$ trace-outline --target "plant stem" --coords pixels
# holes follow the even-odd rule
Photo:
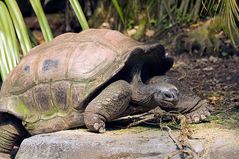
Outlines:
[[[23,17],[16,1],[17,0],[5,0],[6,3],[10,14],[16,31],[18,37],[23,53],[23,55],[26,55],[32,47],[28,33],[26,25],[25,25]],[[14,33],[15,35],[15,32]]]
[[[117,11],[117,13],[118,13],[123,24],[124,26],[125,24],[125,22],[124,15],[121,8],[120,8],[119,4],[117,0],[112,0],[112,2],[114,6]]]
[[[80,4],[78,0],[70,0],[70,3],[76,15],[81,26],[83,30],[88,29],[89,29],[88,23],[83,12]]]
[[[52,40],[53,38],[53,36],[49,25],[45,14],[42,7],[40,0],[30,0],[30,2],[37,17],[42,31],[45,41],[48,42]]]
[[[14,68],[19,60],[19,52],[17,44],[17,40],[13,25],[12,21],[6,6],[1,0],[0,3],[0,11],[1,9],[0,16],[0,49],[1,57],[0,55],[1,69],[1,75],[3,78],[4,79],[9,72]]]

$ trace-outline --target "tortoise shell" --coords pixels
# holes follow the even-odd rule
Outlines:
[[[150,66],[154,66],[155,70],[161,70],[157,73],[165,73],[172,65],[172,61],[165,57],[165,53],[163,47],[158,44],[151,44],[147,45],[138,42],[124,35],[117,31],[102,29],[90,29],[79,33],[66,33],[57,37],[50,42],[38,46],[30,50],[30,51],[13,70],[4,81],[1,90],[1,100],[0,111],[12,114],[24,121],[28,123],[35,123],[40,120],[46,121],[54,118],[67,116],[68,121],[72,112],[83,112],[86,106],[87,100],[95,91],[101,87],[121,70],[126,67],[127,62],[136,57],[154,57],[146,63]],[[153,60],[157,55],[157,61]]]

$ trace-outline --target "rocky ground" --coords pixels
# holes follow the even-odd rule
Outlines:
[[[16,157],[18,159],[42,159],[46,158],[53,159],[84,159],[88,158],[103,159],[158,159],[167,159],[165,158],[181,159],[187,156],[179,155],[173,156],[177,151],[177,147],[166,131],[162,131],[157,127],[153,127],[144,125],[126,129],[122,129],[110,130],[103,134],[97,134],[89,132],[85,129],[70,130],[47,134],[36,135],[23,141]],[[191,157],[193,156],[187,158],[208,159],[237,159],[239,154],[239,143],[238,130],[232,130],[215,127],[205,127],[204,124],[193,128],[194,131],[192,137],[189,141],[197,156]],[[176,137],[180,134],[177,130],[172,131],[172,135]]]

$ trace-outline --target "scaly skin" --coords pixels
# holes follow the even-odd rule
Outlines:
[[[19,121],[12,116],[8,115],[5,113],[0,113],[0,157],[5,158],[11,157],[10,156],[5,154],[10,154],[10,153],[13,148],[13,146],[18,144],[22,139],[28,135],[27,133]]]
[[[119,117],[128,115],[132,114],[134,110],[128,108],[131,106],[129,103],[136,103],[140,106],[136,108],[136,112],[142,110],[145,112],[159,105],[163,105],[167,103],[171,105],[175,105],[178,100],[178,90],[174,85],[170,84],[161,85],[160,83],[144,85],[141,81],[136,80],[131,83],[121,80],[112,83],[108,86],[97,96],[90,102],[86,108],[84,115],[84,120],[86,127],[92,131],[101,133],[105,132],[105,122],[111,121]]]
[[[126,81],[120,80],[111,84],[106,88],[95,98],[89,103],[85,111],[84,116],[84,120],[86,127],[92,131],[101,133],[105,132],[105,123],[106,121],[110,121],[117,118],[120,114],[121,113],[125,111],[131,99],[132,92],[130,88],[130,85]]]

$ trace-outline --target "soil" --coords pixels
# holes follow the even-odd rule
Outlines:
[[[211,56],[212,57],[206,58],[194,58],[189,55],[185,54],[178,56],[174,56],[175,62],[174,67],[168,73],[169,76],[176,76],[180,80],[185,82],[200,96],[209,100],[214,110],[210,119],[211,120],[210,125],[216,125],[221,127],[234,128],[239,128],[239,57],[237,56],[230,57],[229,59],[224,59]]]

